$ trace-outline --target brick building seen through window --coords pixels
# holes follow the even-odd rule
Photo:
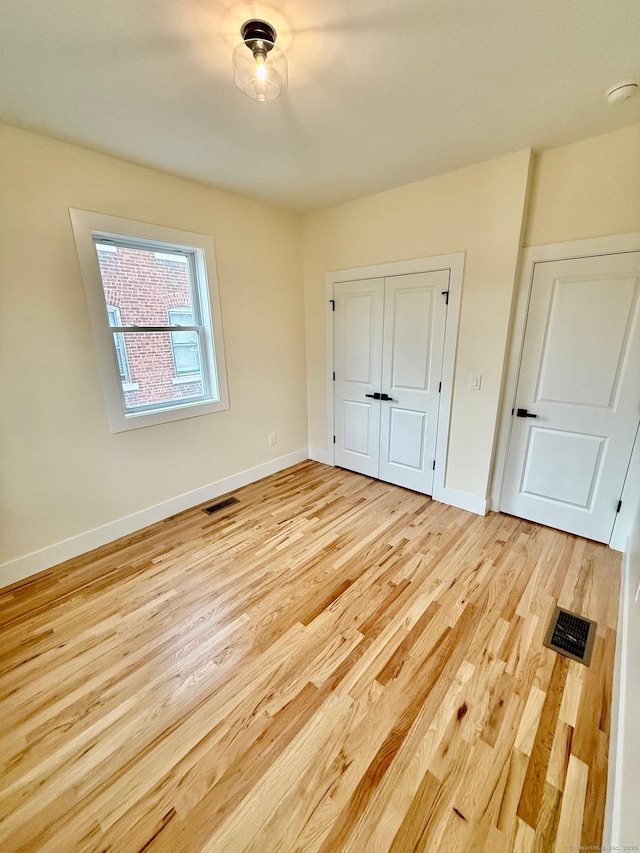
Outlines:
[[[110,326],[161,326],[194,324],[189,281],[189,265],[186,256],[98,243],[96,247]],[[173,332],[125,332],[113,334],[125,403],[128,408],[154,403],[199,397],[204,392],[197,332],[186,330]]]

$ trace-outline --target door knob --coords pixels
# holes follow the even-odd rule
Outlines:
[[[381,393],[383,394],[380,394],[380,399],[383,401],[395,401],[390,396],[385,393]]]
[[[377,400],[383,399],[380,393],[376,392],[372,394],[365,394],[365,397],[371,398]]]
[[[516,416],[519,418],[537,418],[538,415],[531,413],[525,408],[518,408],[516,411]]]

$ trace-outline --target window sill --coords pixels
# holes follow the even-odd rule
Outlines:
[[[151,411],[129,411],[120,418],[110,417],[111,432],[118,433],[133,429],[166,423],[221,411],[228,410],[229,406],[226,400],[210,400],[186,402],[180,405]]]
[[[172,379],[172,383],[175,385],[185,384],[197,382],[200,382],[202,377],[200,373],[194,373],[192,374],[188,374],[177,376]]]

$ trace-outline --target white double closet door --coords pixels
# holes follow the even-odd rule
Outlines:
[[[426,494],[432,494],[434,464],[449,280],[449,269],[429,272],[340,283],[335,291],[334,360],[335,464],[348,469]]]

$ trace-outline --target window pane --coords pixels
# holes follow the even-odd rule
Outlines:
[[[196,331],[172,332],[172,341],[176,375],[180,376],[200,371],[200,357],[198,347],[198,335]],[[168,311],[168,321],[170,325],[194,325],[193,314],[189,309],[177,308]]]
[[[185,333],[173,333],[174,341],[174,354],[176,373],[180,375],[200,372],[200,359],[198,349],[197,332],[187,332]],[[176,340],[177,335],[181,335],[191,338],[187,340]]]
[[[119,246],[110,246],[108,251],[103,250],[98,242],[96,247],[106,304],[118,306],[120,325],[156,326],[167,325],[168,310],[177,305],[194,315],[190,266],[183,255],[167,253],[163,254],[149,250]]]
[[[171,332],[121,332],[126,348],[129,366],[130,382],[139,386],[134,390],[123,390],[126,410],[133,411],[139,408],[158,405],[173,406],[189,400],[202,397],[205,392],[200,365],[198,332],[188,332],[196,338],[189,341],[188,348],[195,347],[195,362],[192,352],[186,356],[190,367],[188,381],[177,381],[174,360],[174,350]]]
[[[168,311],[169,325],[194,325],[193,315],[190,309],[171,309]]]
[[[121,333],[114,333],[113,338],[117,359],[120,378],[123,383],[129,383],[128,361],[123,337]],[[108,319],[110,327],[121,326],[119,309],[114,306],[107,306]]]

